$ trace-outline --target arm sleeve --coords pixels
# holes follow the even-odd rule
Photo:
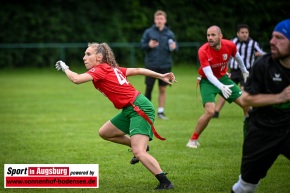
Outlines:
[[[150,49],[148,44],[150,40],[148,37],[149,37],[149,33],[147,29],[143,34],[142,36],[141,43],[141,48],[142,50],[146,50]]]
[[[119,67],[119,69],[123,74],[124,75],[126,76],[127,68],[121,67]]]
[[[173,32],[171,32],[172,36],[171,34],[172,37],[170,38],[174,40],[173,41],[176,43],[176,47],[173,51],[177,52],[179,49],[178,43],[177,42],[175,38],[175,36]]]
[[[218,88],[220,89],[223,85],[213,74],[212,70],[210,66],[205,67],[203,68],[203,72],[204,72],[208,80],[214,85]]]
[[[255,42],[254,48],[256,52],[259,52],[264,55],[265,54],[267,53],[265,52],[264,52],[257,42]]]
[[[94,81],[98,81],[99,80],[104,79],[105,75],[104,69],[103,71],[102,69],[97,67],[94,67],[92,68],[85,73],[87,73],[91,75],[93,77]]]
[[[211,65],[209,63],[208,61],[208,57],[209,58],[206,53],[206,52],[200,49],[198,51],[198,56],[200,63],[201,67],[203,68]]]
[[[242,72],[247,72],[247,70],[244,63],[242,58],[239,53],[240,52],[236,52],[236,53],[235,57],[234,57],[237,62],[239,67]]]

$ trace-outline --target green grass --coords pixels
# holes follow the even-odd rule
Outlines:
[[[0,160],[2,165],[0,170],[2,174],[0,188],[0,192],[32,193],[59,192],[84,192],[120,192],[124,193],[149,192],[159,183],[140,163],[132,166],[129,162],[132,156],[127,147],[115,144],[102,140],[98,135],[98,130],[104,123],[118,112],[108,100],[94,88],[92,84],[73,85],[62,72],[57,72],[53,69],[17,69],[13,70],[0,70],[0,143],[1,149]],[[168,177],[174,184],[176,188],[170,192],[215,193],[230,192],[231,186],[238,180],[241,156],[243,111],[235,104],[226,104],[222,110],[219,119],[213,119],[200,138],[201,147],[197,149],[191,149],[184,147],[191,136],[198,118],[203,112],[200,96],[196,89],[196,68],[192,66],[174,67],[175,73],[178,83],[167,89],[166,115],[171,118],[167,121],[155,120],[155,126],[160,135],[167,138],[166,142],[155,139],[150,142],[150,152],[159,162],[164,171],[169,173]],[[99,164],[100,189],[4,189],[3,172],[4,164]],[[257,193],[285,193],[290,191],[290,165],[287,159],[280,156],[269,171],[267,177],[261,181]],[[144,77],[139,76],[128,79],[141,92],[145,91]],[[155,84],[152,103],[157,107],[157,86]],[[85,70],[77,70],[82,73]]]

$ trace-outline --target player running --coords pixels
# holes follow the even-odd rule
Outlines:
[[[60,61],[56,62],[56,67],[58,70],[62,69],[70,80],[75,84],[79,84],[91,81],[97,90],[98,90],[110,100],[117,109],[122,109],[122,111],[102,126],[99,131],[99,135],[106,140],[131,147],[134,155],[158,180],[160,184],[154,189],[157,190],[172,189],[174,187],[160,167],[160,166],[156,159],[147,152],[146,149],[150,140],[152,140],[153,134],[162,139],[155,131],[153,125],[155,117],[155,111],[152,104],[144,95],[139,92],[131,85],[127,79],[127,76],[142,75],[157,78],[171,84],[176,81],[173,73],[169,72],[164,74],[157,73],[147,69],[141,68],[124,68],[120,67],[115,60],[115,57],[110,47],[105,43],[89,43],[83,58],[85,66],[88,70],[86,73],[78,74],[70,70],[68,66],[64,62]]]

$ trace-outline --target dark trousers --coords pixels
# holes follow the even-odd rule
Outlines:
[[[156,78],[151,77],[147,77],[146,75],[145,80],[146,88],[145,92],[145,96],[151,101],[152,95],[152,90],[153,90]],[[167,73],[171,71],[171,68],[148,68],[148,69],[162,74]],[[159,86],[166,86],[169,85],[165,82],[159,79],[158,78],[158,82]]]
[[[244,181],[249,183],[256,184],[263,178],[267,175],[267,172],[274,163],[277,158],[280,154],[286,156],[290,161],[290,126],[287,128],[280,128],[278,127],[272,130],[260,128],[255,126],[249,122],[245,121],[246,125],[248,122],[246,134],[243,146],[243,152],[241,168],[241,174]]]

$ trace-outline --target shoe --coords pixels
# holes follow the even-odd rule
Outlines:
[[[215,111],[213,117],[211,118],[219,118],[219,112]]]
[[[199,144],[198,140],[189,140],[189,141],[186,146],[187,147],[192,148],[196,148],[201,145]]]
[[[158,113],[157,117],[158,115],[158,118],[165,120],[169,119],[168,118],[168,116],[167,118],[163,112],[162,113]]]
[[[175,188],[173,187],[175,186],[171,183],[161,183],[153,190],[167,190]]]
[[[134,156],[131,160],[130,162],[131,164],[135,164],[139,162],[139,160]]]
[[[134,156],[131,160],[130,162],[131,164],[135,164],[139,162],[139,160]],[[148,144],[146,151],[147,153],[149,150],[149,146]]]

